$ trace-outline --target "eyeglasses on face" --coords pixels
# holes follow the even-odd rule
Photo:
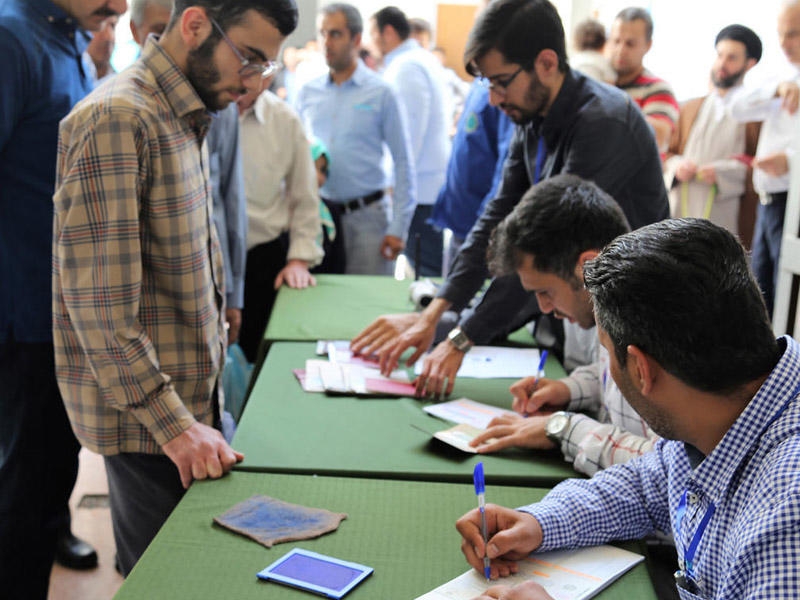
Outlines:
[[[500,95],[505,95],[509,87],[520,73],[524,70],[521,65],[515,72],[504,78],[496,77],[492,80],[483,76],[479,76],[478,79],[479,84],[490,90],[491,90]]]
[[[253,62],[243,56],[217,22],[213,18],[209,17],[209,19],[213,25],[218,31],[242,65],[238,73],[241,78],[247,78],[259,76],[262,80],[276,73],[282,66],[279,62],[267,59],[264,63],[259,63]]]

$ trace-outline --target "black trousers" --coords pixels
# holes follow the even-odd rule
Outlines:
[[[244,298],[239,342],[249,362],[254,363],[258,355],[258,350],[266,328],[277,293],[274,287],[274,280],[286,264],[288,248],[288,236],[283,235],[273,241],[256,246],[249,251],[246,260]]]
[[[79,445],[71,429],[55,377],[53,343],[33,344],[10,341],[0,344],[0,596],[6,599],[46,599],[58,532],[69,526],[68,501],[77,478]]]
[[[178,469],[170,459],[163,455],[150,455],[136,452],[104,457],[108,481],[112,523],[119,565],[123,575],[127,576],[186,491],[182,486]]]

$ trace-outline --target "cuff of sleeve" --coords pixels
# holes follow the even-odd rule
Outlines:
[[[572,413],[570,417],[569,429],[561,440],[561,450],[566,462],[574,463],[580,448],[580,441],[586,436],[590,434],[594,421],[582,414]]]
[[[575,380],[570,377],[566,377],[559,380],[560,382],[564,384],[569,388],[570,399],[567,410],[576,410],[578,407],[572,407],[573,403],[577,403],[582,397],[582,393],[579,384]]]
[[[459,324],[462,330],[473,343],[477,345],[485,345],[489,343],[493,337],[491,328],[481,326],[480,319],[475,319],[473,314],[462,320]]]
[[[308,263],[310,269],[321,263],[325,252],[313,241],[308,242],[304,241],[299,242],[290,242],[290,246],[287,255],[287,260],[302,260]]]
[[[569,535],[569,529],[579,530],[571,525],[565,527],[562,525],[558,507],[546,502],[544,502],[518,508],[517,510],[527,513],[536,518],[542,528],[543,538],[542,543],[536,552],[542,552],[552,550],[561,549],[574,546],[572,539],[573,536]]]
[[[135,418],[151,433],[158,444],[162,446],[185,431],[196,422],[193,416],[185,406],[176,392],[171,388],[165,388],[153,397],[149,398],[144,406],[131,411]]]

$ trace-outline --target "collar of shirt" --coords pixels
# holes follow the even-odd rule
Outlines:
[[[797,401],[800,384],[800,345],[787,336],[778,339],[779,346],[783,349],[783,354],[767,379],[716,447],[693,472],[690,478],[690,490],[693,483],[709,497],[711,501],[718,505],[722,503],[734,477],[739,473],[742,463],[747,461],[755,446],[770,443],[763,437],[780,435],[780,430],[773,429],[767,432],[786,409],[790,403]],[[781,398],[785,399],[781,404],[775,401]]]
[[[25,0],[24,4],[28,6],[30,10],[40,15],[46,22],[51,24],[57,31],[69,38],[77,54],[82,54],[86,49],[91,38],[85,31],[79,30],[77,21],[68,13],[50,0]]]
[[[349,79],[340,84],[339,87],[351,85],[362,86],[369,77],[372,72],[363,62],[361,59],[357,59],[357,64],[355,70]],[[338,86],[333,81],[329,73],[322,78],[323,86],[329,88]]]
[[[383,68],[385,69],[390,65],[392,61],[402,54],[420,47],[419,43],[413,38],[408,38],[403,42],[385,55],[383,61]]]
[[[250,114],[252,113],[258,122],[263,125],[266,123],[267,117],[270,111],[270,106],[273,106],[277,102],[284,102],[269,90],[266,90],[261,93],[254,103],[244,114]]]
[[[159,86],[163,89],[168,102],[176,116],[188,122],[200,137],[204,136],[210,124],[211,116],[204,104],[184,74],[152,35],[146,41],[141,57],[144,62],[154,75]]]
[[[579,84],[573,71],[569,68],[566,73],[561,87],[555,99],[544,117],[538,116],[534,117],[530,124],[537,136],[544,136],[547,148],[551,148],[563,132],[565,122],[573,118],[575,113],[573,102],[578,97],[577,90]]]

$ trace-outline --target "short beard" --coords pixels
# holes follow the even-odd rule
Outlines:
[[[530,84],[525,94],[525,102],[534,108],[525,110],[515,105],[510,105],[519,111],[519,116],[510,118],[518,125],[525,125],[541,114],[547,105],[550,95],[550,89],[541,83],[533,70]]]
[[[227,102],[223,106],[219,101],[219,94],[211,90],[212,86],[220,81],[220,71],[214,66],[213,57],[214,51],[220,40],[210,35],[198,48],[189,52],[187,59],[187,69],[186,76],[207,109],[211,111],[217,111],[227,107]]]
[[[730,89],[738,85],[742,81],[744,74],[744,70],[742,70],[737,73],[733,74],[721,79],[716,77],[712,71],[711,79],[714,86],[721,89]]]

